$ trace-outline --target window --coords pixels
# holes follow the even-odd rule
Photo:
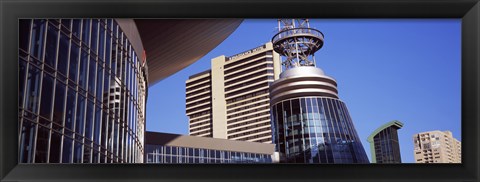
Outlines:
[[[53,91],[53,86],[54,82],[53,77],[48,74],[44,73],[43,75],[44,79],[43,80],[42,93],[40,111],[40,115],[48,119],[50,119],[51,115],[52,105],[52,101],[53,95],[52,97]]]
[[[30,32],[31,20],[24,19],[20,19],[19,22],[19,48],[25,50],[23,51],[28,51],[29,40],[30,36]]]
[[[69,38],[63,33],[61,33],[60,36],[60,41],[58,57],[58,62],[57,71],[64,75],[67,75],[68,56],[69,48]]]
[[[43,44],[44,38],[45,24],[45,20],[34,20],[32,29],[31,42],[30,54],[40,60],[42,59],[43,53]]]
[[[82,49],[80,61],[79,76],[79,80],[78,84],[85,89],[86,89],[87,78],[88,60],[89,57],[87,52],[83,49]]]
[[[63,118],[65,114],[64,111],[65,96],[65,92],[66,86],[58,81],[57,81],[56,85],[55,96],[54,108],[53,117],[53,121],[59,125],[62,125],[62,123],[64,120]]]
[[[93,95],[95,94],[95,85],[96,78],[95,80],[96,70],[96,61],[91,57],[90,56],[89,67],[88,84],[88,92]]]
[[[83,19],[83,27],[82,40],[85,44],[89,44],[90,30],[90,19]]]
[[[35,132],[35,124],[34,124],[29,121],[25,119],[24,118],[22,125],[22,127],[20,133],[20,146],[19,151],[20,149],[20,154],[24,154],[19,156],[20,158],[20,162],[28,163],[32,162],[33,156],[33,151]]]
[[[77,81],[77,73],[79,57],[79,47],[77,44],[73,43],[72,42],[70,52],[70,56],[69,63],[70,61],[69,72],[69,78],[75,82]]]

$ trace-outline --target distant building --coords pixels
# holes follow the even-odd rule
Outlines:
[[[461,142],[454,138],[453,137],[451,131],[440,131],[436,130],[434,131],[429,131],[416,134],[413,136],[414,146],[414,156],[416,163],[461,163]]]
[[[270,163],[278,161],[278,155],[275,154],[273,144],[259,143],[255,142],[237,141],[224,139],[220,139],[183,135],[163,133],[151,132],[147,131],[145,140],[146,144],[145,162],[148,163]]]
[[[229,57],[221,56],[212,59],[211,64],[211,69],[191,76],[186,82],[186,114],[189,118],[189,134],[193,136],[211,137],[216,138],[267,143],[272,143],[270,110],[269,85],[278,77],[280,70],[279,55],[273,51],[272,43],[266,43],[266,44]]]
[[[371,153],[372,159],[372,163],[401,163],[401,159],[399,143],[397,130],[403,127],[403,123],[395,120],[390,122],[383,125],[377,129],[369,136],[367,140],[370,144]]]

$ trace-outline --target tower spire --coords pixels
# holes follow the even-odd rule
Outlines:
[[[322,32],[313,28],[310,28],[309,21],[308,19],[278,19],[278,33],[273,36],[272,40],[273,46],[275,51],[285,58],[282,63],[284,70],[296,67],[307,66],[315,66],[315,62],[314,53],[320,49],[323,45],[324,41],[324,37]]]

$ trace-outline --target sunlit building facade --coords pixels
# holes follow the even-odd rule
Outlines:
[[[461,147],[461,142],[454,138],[450,131],[440,131],[436,130],[434,131],[430,131],[418,133],[413,136],[414,148],[414,158],[416,163],[461,163],[462,158]]]
[[[271,42],[229,57],[221,56],[212,59],[211,64],[211,69],[191,76],[186,82],[186,114],[189,118],[189,134],[193,136],[200,136],[245,141],[268,143],[272,142],[271,124],[270,111],[269,86],[278,76],[280,72],[280,68],[279,55],[273,51],[273,47]]]
[[[20,19],[19,24],[19,95],[18,99],[19,111],[19,163],[142,163],[144,151],[145,111],[147,95],[147,68],[145,57],[141,57],[143,50],[138,49],[133,42],[141,42],[138,37],[133,20],[119,19]]]
[[[146,132],[146,146],[145,163],[159,163],[163,164],[174,163],[206,164],[219,163],[271,163],[278,162],[278,156],[274,151],[274,145],[270,144],[254,142],[239,141],[206,137],[202,137],[154,132]]]

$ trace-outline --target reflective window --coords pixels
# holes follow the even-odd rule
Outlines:
[[[84,52],[86,51],[82,49],[81,57],[80,60],[79,77],[79,82],[78,80],[79,85],[85,89],[86,89],[87,77],[88,61],[88,57],[89,57],[87,52]]]
[[[19,160],[23,162],[82,163],[143,162],[143,144],[138,138],[143,137],[144,117],[139,117],[139,113],[144,113],[143,109],[145,104],[145,90],[137,94],[137,87],[141,86],[146,87],[146,78],[142,76],[145,69],[125,62],[137,59],[132,46],[114,20],[66,19],[55,19],[43,20],[39,19],[27,20],[19,20],[19,95],[18,100],[20,129]],[[121,44],[117,44],[117,38],[112,38],[111,25],[115,26],[115,35],[120,35]],[[38,124],[46,126],[38,131],[32,128],[38,128]],[[127,48],[129,53],[124,55]],[[108,29],[104,26],[108,22]],[[119,74],[114,74],[117,70]]]
[[[49,154],[50,152],[49,158],[49,162],[52,163],[59,163],[60,161],[60,157],[61,145],[54,145],[60,143],[61,143],[61,134],[56,132],[52,132],[51,135],[51,143],[54,143],[50,145],[50,149]]]
[[[85,101],[85,97],[78,95],[76,117],[75,128],[75,132],[81,134],[79,135],[83,135],[84,134],[84,130],[85,112],[85,105],[86,107]]]
[[[346,108],[342,102],[336,99],[326,98],[315,98],[305,97],[307,98],[293,99],[278,103],[272,107],[272,113],[274,130],[279,137],[274,137],[274,141],[279,149],[282,162],[286,162],[293,163],[297,162],[304,163],[368,163],[368,159],[357,135],[352,135],[355,131],[347,128],[353,128],[353,125],[348,115]]]
[[[61,125],[64,120],[63,118],[65,115],[64,111],[65,93],[65,89],[66,89],[64,84],[57,81],[55,93],[54,111],[53,114],[53,120],[56,124]]]
[[[33,155],[34,143],[35,131],[35,127],[36,125],[31,122],[27,120],[23,120],[22,125],[20,132],[20,153],[23,155],[20,155],[20,162],[28,163],[32,162],[33,158],[32,153]]]
[[[69,132],[74,130],[73,125],[75,116],[76,92],[71,88],[68,89],[67,100],[67,105],[65,113],[65,128],[69,129],[67,130],[65,130],[65,134],[69,136],[72,136],[73,133]]]
[[[89,67],[88,84],[88,92],[93,95],[94,93],[95,95],[95,85],[96,77],[95,79],[96,73],[96,61],[90,57]]]
[[[81,142],[77,141],[76,140],[74,150],[73,163],[80,163],[82,162],[82,158],[83,152],[82,154],[83,148],[83,146]]]
[[[38,131],[36,143],[35,160],[36,163],[47,163],[48,157],[48,146],[50,137],[49,136],[49,129],[40,125],[38,127]]]
[[[37,20],[37,19],[33,21],[32,30],[31,41],[31,45],[30,54],[40,60],[42,59],[43,53],[43,45],[46,20]]]
[[[103,26],[100,27],[99,38],[99,44],[98,48],[99,46],[98,53],[99,57],[102,61],[104,60],[105,50],[104,51],[105,45],[104,47],[105,41],[105,30]]]
[[[69,54],[69,38],[63,33],[61,33],[60,36],[60,42],[58,56],[58,60],[57,71],[64,75],[67,75],[67,67],[69,59],[68,52]]]
[[[79,19],[74,19],[72,25],[72,34],[78,38],[80,38],[81,26],[81,20]]]
[[[92,52],[97,53],[97,47],[98,41],[97,43],[98,39],[97,40],[98,36],[98,20],[94,19],[91,22],[92,27],[91,32],[91,38],[90,45],[91,51],[94,51]]]
[[[19,88],[18,89],[19,97],[18,104],[19,102],[19,107],[23,107],[23,101],[25,92],[25,81],[27,69],[27,64],[24,59],[19,58],[19,65],[18,72],[19,70],[19,75],[18,80],[19,78],[19,85],[18,83]]]
[[[77,81],[77,75],[79,56],[79,47],[77,44],[73,43],[72,42],[70,52],[70,56],[69,63],[70,61],[69,68],[69,78],[75,82]]]
[[[94,117],[93,119],[94,114],[93,111],[93,106],[94,108],[93,102],[87,99],[88,101],[86,113],[85,126],[85,138],[92,140],[92,133]]]
[[[19,48],[24,50],[28,52],[28,47],[29,43],[30,33],[31,20],[24,19],[20,19],[22,20],[19,20]]]
[[[58,35],[58,31],[53,25],[49,24],[47,34],[46,44],[45,53],[45,63],[52,68],[55,68],[56,60],[57,45]]]
[[[82,41],[86,44],[88,45],[89,44],[90,32],[91,34],[90,27],[90,21],[89,19],[85,19],[83,20],[82,29]]]
[[[46,118],[50,118],[51,113],[52,109],[52,100],[54,91],[53,87],[54,82],[53,77],[48,74],[44,73],[43,76],[44,77],[43,81],[41,103],[40,115]]]

